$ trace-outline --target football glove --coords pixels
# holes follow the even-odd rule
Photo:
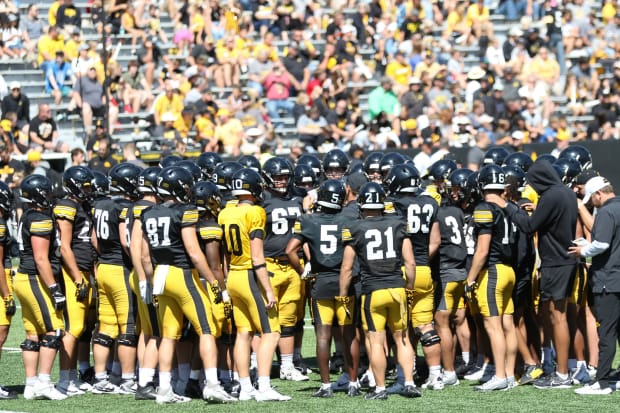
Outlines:
[[[59,311],[64,309],[66,305],[66,298],[64,294],[62,292],[59,285],[57,284],[52,284],[49,288],[52,298],[54,305],[55,310]]]
[[[89,293],[89,286],[82,280],[83,281],[79,283],[75,283],[76,289],[76,299],[78,302],[82,302],[86,300],[87,300]]]
[[[11,316],[15,315],[16,311],[16,306],[15,301],[12,296],[11,296],[4,297],[5,312],[6,316]]]
[[[219,304],[223,302],[222,290],[220,289],[219,284],[217,280],[214,280],[210,285],[211,290],[214,296],[214,302],[215,304]]]
[[[142,280],[144,281],[139,281],[139,287],[140,297],[144,303],[148,305],[152,303],[152,289],[149,282],[146,280]]]
[[[407,304],[409,308],[413,308],[414,304],[414,290],[409,289],[405,289],[406,295]]]
[[[464,297],[467,302],[471,302],[475,297],[475,291],[478,287],[478,283],[474,281],[474,282],[470,284],[466,284],[464,290]]]
[[[344,308],[346,315],[348,319],[352,319],[352,318],[349,307],[350,301],[350,297],[348,296],[336,296],[335,299],[338,305],[342,305]]]

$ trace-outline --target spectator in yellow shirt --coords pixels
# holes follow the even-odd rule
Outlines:
[[[224,81],[224,87],[230,87],[234,84],[238,84],[239,80],[240,66],[240,61],[239,52],[235,46],[235,40],[234,36],[227,36],[223,45],[216,47],[216,54],[218,62],[222,70]]]
[[[408,79],[412,76],[412,72],[411,67],[406,60],[403,53],[399,51],[397,51],[394,56],[394,59],[388,64],[386,68],[385,75],[393,79],[395,84],[395,92],[399,95],[407,89],[408,85]]]
[[[164,113],[170,113],[175,116],[174,127],[178,130],[182,130],[187,127],[183,123],[182,112],[184,107],[182,99],[177,91],[178,85],[174,84],[174,81],[166,80],[164,87],[165,92],[157,97],[153,106],[153,114],[156,126],[162,126],[162,117]]]
[[[49,26],[56,26],[56,18],[57,12],[60,6],[60,0],[55,0],[50,6],[48,13],[48,22]]]
[[[241,121],[239,119],[232,117],[230,111],[226,108],[220,108],[216,115],[218,122],[218,124],[215,129],[214,137],[208,145],[206,151],[216,151],[220,144],[222,145],[224,154],[235,156],[240,156],[240,148],[243,141],[244,131]]]
[[[477,2],[469,6],[467,10],[467,24],[472,30],[473,34],[477,37],[479,37],[481,33],[481,30],[485,23],[489,21],[490,13],[488,8],[484,4],[484,0],[477,0]]]
[[[55,26],[50,26],[47,35],[42,36],[38,43],[38,63],[40,68],[45,72],[46,72],[48,66],[54,63],[56,51],[63,51],[64,47],[64,40],[57,27]]]
[[[535,58],[531,62],[529,66],[529,73],[537,76],[538,82],[542,83],[548,93],[549,93],[559,80],[560,72],[560,67],[557,61],[549,56],[549,51],[546,47],[542,47]]]
[[[196,140],[203,143],[207,144],[213,139],[215,131],[215,126],[212,120],[211,113],[207,107],[204,107],[201,112],[197,117],[194,126],[196,130]]]
[[[80,39],[80,29],[76,27],[72,30],[71,37],[65,44],[64,48],[65,60],[71,62],[75,60],[78,56],[78,48],[82,42]]]

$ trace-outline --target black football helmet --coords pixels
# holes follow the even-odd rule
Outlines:
[[[181,157],[176,155],[168,155],[160,160],[159,166],[163,169],[167,167],[173,166],[177,163],[183,160],[182,159]]]
[[[341,210],[345,200],[346,194],[345,188],[341,180],[335,180],[331,179],[323,182],[317,190],[317,204],[324,208],[335,210]]]
[[[324,174],[326,178],[331,179],[340,179],[347,174],[350,165],[350,161],[346,153],[339,149],[333,149],[326,153],[323,159],[322,165]]]
[[[501,167],[504,163],[505,159],[510,155],[510,152],[506,149],[502,147],[495,147],[488,149],[484,156],[483,160],[483,164],[487,165],[488,164],[493,164],[497,165]]]
[[[47,208],[52,206],[53,198],[52,182],[46,177],[42,175],[28,175],[22,182],[20,186],[20,198],[22,202],[42,208]]]
[[[232,186],[231,182],[234,173],[243,168],[239,163],[235,162],[228,161],[220,163],[216,166],[211,176],[212,181],[216,184],[221,191],[231,190]]]
[[[109,187],[110,183],[108,177],[104,174],[100,172],[96,171],[92,171],[94,177],[92,181],[92,190],[91,195],[96,198],[108,196],[109,192]]]
[[[263,196],[263,186],[264,188],[263,180],[258,172],[248,168],[242,168],[235,172],[232,178],[232,196],[251,195],[255,197],[257,201],[261,201]]]
[[[538,156],[537,155],[536,162],[540,161],[545,160],[552,164],[558,159],[554,156],[550,154],[543,154]]]
[[[139,198],[138,185],[138,178],[143,169],[131,163],[125,162],[116,165],[111,168],[109,172],[110,188],[110,194],[127,195],[133,198]]]
[[[365,159],[363,163],[363,171],[367,176],[370,181],[379,182],[381,181],[381,160],[385,153],[378,151],[369,154]]]
[[[182,167],[175,165],[167,168],[163,168],[159,174],[157,180],[157,194],[163,199],[169,199],[171,198],[182,204],[188,204],[191,199],[191,191],[193,184],[193,178],[190,172]]]
[[[63,187],[66,193],[76,198],[81,201],[85,201],[90,197],[92,189],[92,183],[94,176],[91,170],[83,166],[71,166],[63,173]]]
[[[260,162],[255,156],[251,155],[244,155],[239,158],[237,162],[241,164],[243,167],[252,169],[259,173],[261,173],[261,166]]]
[[[521,168],[523,172],[527,172],[533,163],[533,161],[529,155],[523,152],[515,152],[507,156],[504,160],[503,166],[513,166]]]
[[[374,209],[383,210],[385,207],[386,194],[381,184],[374,182],[368,182],[362,186],[358,195],[357,201],[359,205],[360,209]]]
[[[12,209],[13,197],[13,192],[4,181],[0,181],[0,210],[3,214],[7,214]]]
[[[478,182],[479,171],[475,171],[468,177],[463,190],[465,196],[464,201],[470,205],[474,205],[482,200],[482,194],[479,189]]]
[[[217,165],[223,162],[221,158],[217,153],[211,152],[205,152],[200,155],[196,161],[196,163],[201,169],[203,173],[204,178],[211,180],[212,175]]]
[[[297,160],[296,165],[307,165],[313,170],[317,177],[321,176],[323,171],[321,162],[317,156],[310,154],[305,154],[300,156]]]
[[[396,152],[389,152],[382,157],[380,161],[380,169],[383,181],[385,181],[391,169],[396,165],[400,165],[405,163],[405,159],[400,153]]]
[[[274,157],[269,159],[264,163],[262,173],[267,188],[273,191],[284,194],[288,192],[293,176],[293,169],[291,164],[287,159],[280,157]]]
[[[363,162],[357,159],[352,161],[350,166],[349,169],[348,174],[359,173],[364,173],[363,168]]]
[[[153,194],[153,195],[157,193],[156,187],[157,181],[158,176],[162,169],[162,168],[156,166],[145,168],[141,173],[138,178],[138,191],[142,194]]]
[[[462,203],[465,199],[466,195],[465,195],[468,177],[473,173],[470,169],[464,168],[454,170],[450,175],[447,186],[450,188],[452,201]]]
[[[314,171],[309,166],[305,165],[297,165],[294,170],[294,185],[301,188],[308,189],[314,189],[318,183],[318,179]]]
[[[194,184],[192,188],[192,201],[200,212],[205,211],[209,211],[212,216],[217,217],[218,214],[221,208],[222,197],[217,185],[209,181],[202,181]]]
[[[521,168],[517,166],[505,165],[502,169],[505,175],[505,183],[507,187],[514,191],[522,192],[525,190],[526,180],[525,172]]]
[[[446,181],[449,177],[452,172],[457,169],[456,163],[451,160],[443,159],[437,161],[431,165],[429,169],[428,176],[431,180],[436,181]]]
[[[494,163],[492,164],[488,164],[484,166],[480,169],[478,177],[478,181],[479,187],[481,191],[490,190],[504,190],[506,185],[504,172],[500,166]]]
[[[570,145],[559,154],[559,159],[567,158],[574,159],[580,164],[582,170],[589,169],[592,167],[592,158],[591,154],[589,150],[583,146],[579,145]]]
[[[420,183],[420,175],[416,168],[411,164],[400,164],[392,167],[385,181],[385,185],[389,194],[404,193],[414,193],[418,190]]]
[[[202,171],[200,167],[193,161],[189,160],[183,160],[178,162],[173,166],[178,166],[183,168],[187,170],[192,176],[194,180],[194,182],[199,182],[202,178]]]
[[[576,159],[572,158],[564,157],[566,158],[560,158],[553,163],[553,167],[554,167],[563,183],[568,186],[572,185],[576,177],[578,176],[582,169],[580,163]]]

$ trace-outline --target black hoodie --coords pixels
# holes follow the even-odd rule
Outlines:
[[[575,264],[576,259],[568,255],[567,251],[575,237],[576,225],[578,211],[575,193],[563,184],[553,166],[546,159],[533,163],[526,175],[527,180],[532,187],[539,195],[539,200],[536,208],[531,217],[518,213],[517,206],[509,203],[506,208],[510,217],[521,230],[529,234],[538,233],[538,250],[540,255],[542,267],[550,267]]]

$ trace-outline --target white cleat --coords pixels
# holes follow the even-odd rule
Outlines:
[[[63,381],[56,384],[56,389],[61,393],[69,397],[71,397],[85,394],[85,391],[81,390],[73,381]]]
[[[286,401],[291,400],[290,396],[283,395],[273,388],[268,389],[270,390],[264,391],[257,391],[254,397],[256,401],[260,402],[263,401]]]
[[[299,370],[293,367],[293,368],[280,369],[280,379],[283,380],[295,381],[297,382],[304,381],[308,381],[309,377],[305,375]]]
[[[234,402],[238,401],[238,400],[226,392],[222,386],[218,384],[218,385],[214,386],[206,385],[203,390],[203,399],[209,402],[220,403],[225,403]]]
[[[191,399],[187,397],[181,396],[174,393],[171,387],[164,390],[160,388],[157,393],[156,398],[156,404],[167,404],[186,403],[191,401]]]

